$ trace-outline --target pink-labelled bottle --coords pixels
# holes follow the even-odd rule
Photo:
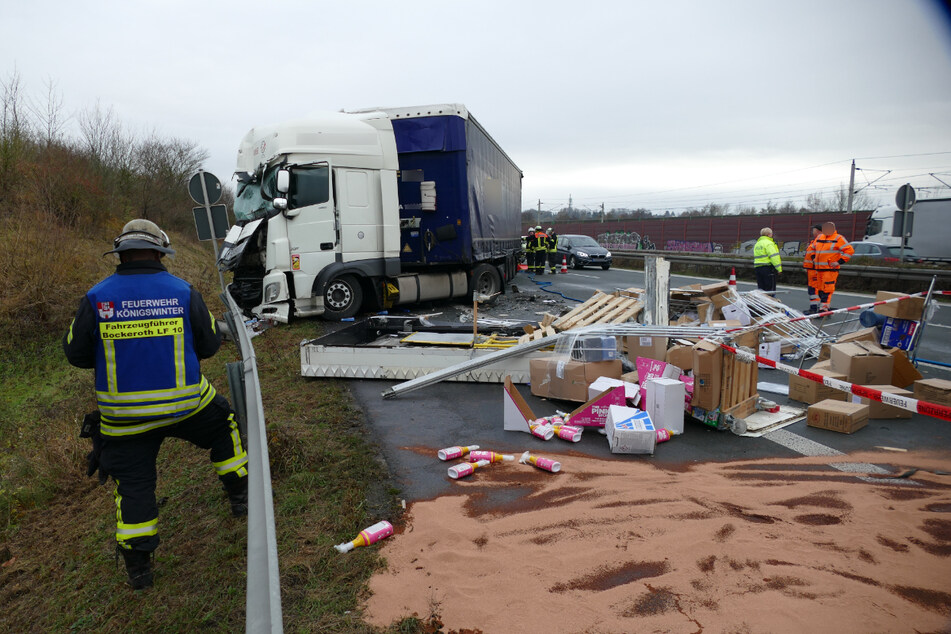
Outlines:
[[[533,435],[546,441],[550,440],[554,435],[554,431],[552,427],[545,419],[541,418],[529,423],[530,430]]]
[[[532,456],[528,450],[521,455],[519,462],[523,464],[530,464],[540,469],[556,473],[561,470],[561,464],[558,462],[547,458]]]
[[[350,551],[357,547],[366,546],[372,544],[393,534],[393,527],[388,521],[381,521],[363,530],[354,540],[333,546],[338,552],[345,553]]]
[[[514,461],[514,455],[508,455],[485,450],[477,450],[469,453],[466,459],[468,462],[473,463],[485,460],[493,463],[507,461]]]
[[[472,474],[477,469],[492,464],[487,460],[481,460],[474,463],[461,463],[449,468],[448,473],[449,477],[453,479],[458,479],[466,477]]]
[[[560,438],[572,442],[579,442],[581,439],[583,430],[579,427],[575,427],[568,425],[561,424],[553,426],[554,432]]]
[[[672,437],[671,432],[665,428],[661,428],[656,430],[656,441],[657,443],[668,441]]]
[[[456,446],[450,447],[437,451],[437,455],[440,460],[445,461],[456,459],[467,455],[470,451],[479,449],[479,445],[473,445],[469,446]]]
[[[561,425],[565,425],[565,419],[560,415],[557,414],[550,417],[547,417],[547,419],[552,426],[556,428]]]

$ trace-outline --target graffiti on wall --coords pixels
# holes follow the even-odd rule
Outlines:
[[[617,232],[603,233],[598,235],[596,239],[598,243],[607,248],[611,248],[621,251],[654,250],[655,246],[648,235],[642,237],[636,232],[627,232],[619,231]]]

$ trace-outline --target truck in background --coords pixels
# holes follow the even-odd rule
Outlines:
[[[461,103],[439,105],[329,113],[282,124],[252,129],[241,142],[237,162],[238,187],[234,208],[236,223],[225,239],[217,266],[235,273],[230,289],[237,304],[252,315],[284,323],[292,316],[322,316],[328,319],[344,319],[360,311],[430,300],[504,292],[505,284],[516,275],[520,255],[521,171]]]
[[[931,198],[918,200],[912,207],[912,212],[905,228],[906,235],[905,246],[913,248],[917,257],[926,261],[951,262],[951,198]],[[878,243],[889,246],[901,246],[902,242],[901,213],[891,204],[880,207],[874,211],[867,222],[864,240]]]

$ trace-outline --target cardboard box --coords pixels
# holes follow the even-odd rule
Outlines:
[[[841,335],[836,339],[836,343],[842,343],[854,341],[870,341],[875,343],[879,343],[879,333],[877,327],[870,327]]]
[[[706,323],[710,321],[714,318],[714,305],[710,301],[697,305],[698,316],[701,323]]]
[[[706,285],[702,285],[700,289],[706,296],[713,296],[725,292],[729,290],[729,283],[724,281],[725,282],[718,282]]]
[[[827,359],[826,360],[818,361],[812,366],[811,370],[816,371],[821,370],[832,371],[831,361]]]
[[[693,346],[683,345],[678,344],[670,347],[667,351],[666,362],[681,369],[685,372],[693,369]]]
[[[890,385],[906,388],[924,377],[914,366],[908,358],[905,352],[896,348],[885,350],[894,358],[894,364],[892,378]]]
[[[911,320],[921,320],[925,301],[924,297],[915,297],[888,304],[873,307],[873,311],[878,314],[898,319]],[[884,291],[878,291],[876,295],[876,301],[882,301],[905,295],[907,293],[900,293]]]
[[[942,379],[922,379],[914,382],[914,398],[932,403],[948,406],[951,406],[951,381]]]
[[[714,306],[722,311],[725,307],[732,306],[738,299],[736,292],[728,289],[727,291],[711,296],[710,299]]]
[[[571,361],[560,358],[532,359],[530,363],[531,394],[542,397],[584,402],[588,400],[587,391],[588,386],[600,377],[620,378],[622,371],[621,360],[594,362]]]
[[[892,375],[894,364],[893,357],[875,344],[867,341],[840,343],[831,345],[830,356],[831,366],[834,371],[845,374],[849,382],[864,385],[877,385],[888,384]]]
[[[667,337],[647,336],[629,336],[624,338],[627,352],[628,358],[633,361],[640,357],[664,361],[666,356],[668,341]]]
[[[723,351],[718,344],[707,341],[702,341],[694,346],[693,368],[695,383],[691,405],[706,410],[713,410],[718,407],[720,400],[720,390],[722,369]]]
[[[789,375],[789,399],[808,404],[814,404],[824,400],[847,400],[847,393],[824,385],[796,375]],[[811,371],[823,376],[843,381],[847,380],[845,375],[831,370],[824,370],[813,367]]]
[[[869,406],[860,404],[828,399],[810,406],[807,413],[807,426],[825,429],[842,433],[850,434],[867,425],[869,417]]]
[[[758,350],[758,347],[762,330],[761,328],[754,328],[741,333],[733,334],[732,335],[735,347],[746,347],[753,351]]]
[[[913,415],[912,411],[891,405],[850,394],[848,400],[854,403],[864,404],[869,406],[869,419],[910,419]],[[868,387],[872,389],[880,390],[883,394],[883,400],[889,399],[884,393],[910,398],[914,396],[911,391],[888,385],[873,385]]]
[[[684,383],[678,380],[666,378],[653,378],[645,382],[646,396],[646,404],[645,411],[649,414],[655,428],[659,429],[665,428],[674,434],[682,434],[684,430],[684,412],[685,390]]]
[[[911,349],[914,336],[918,325],[918,321],[897,319],[888,317],[882,327],[880,341],[881,345],[891,347],[898,348],[906,351]]]
[[[600,377],[588,386],[588,399],[590,400],[605,391],[613,387],[624,387],[625,399],[633,406],[637,406],[640,400],[640,387],[635,383],[627,382],[621,379],[616,379],[608,377]]]
[[[715,328],[725,329],[725,330],[742,327],[741,323],[737,320],[712,320],[709,322],[709,326]]]
[[[612,453],[633,454],[653,454],[656,441],[656,431],[648,413],[632,408],[613,405],[609,407],[605,428],[607,440]]]
[[[570,412],[566,420],[570,425],[583,427],[590,426],[604,427],[610,406],[614,405],[621,406],[626,406],[625,391],[622,387],[614,387],[600,393]]]

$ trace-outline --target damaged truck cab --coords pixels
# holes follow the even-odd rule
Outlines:
[[[233,270],[232,294],[240,307],[255,316],[285,323],[292,316],[323,316],[329,319],[346,319],[363,308],[374,309],[429,300],[498,293],[516,273],[520,253],[521,172],[461,104],[334,113],[251,130],[240,144],[237,168],[238,185],[234,209],[236,224],[228,233],[218,262],[219,270]]]

